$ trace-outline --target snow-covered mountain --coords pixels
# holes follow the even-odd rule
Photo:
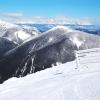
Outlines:
[[[61,34],[65,33],[67,38],[69,38],[73,43],[74,44],[75,44],[79,51],[79,49],[86,49],[100,47],[100,36],[99,35],[91,34],[81,31],[76,30],[65,26],[57,26],[51,29],[46,32],[47,33],[51,34],[52,33],[63,33]]]
[[[34,27],[24,26],[26,25],[22,26],[10,23],[4,21],[0,21],[0,37],[4,37],[10,40],[19,44],[23,42],[25,40],[33,36],[37,36],[40,32]]]
[[[25,31],[16,31],[18,32],[17,34],[18,38],[20,35],[24,41],[24,42],[14,48],[15,49],[10,50],[4,54],[0,62],[1,71],[0,72],[2,77],[1,79],[1,83],[7,79],[13,76],[20,77],[21,75],[21,77],[31,73],[39,71],[48,68],[53,66],[51,65],[55,65],[58,63],[64,63],[75,60],[75,50],[80,50],[94,48],[100,47],[100,37],[99,35],[89,34],[88,33],[72,29],[65,26],[57,26],[35,37],[34,36],[26,40],[24,39],[24,35],[28,36],[23,32]],[[13,32],[11,32],[10,36],[12,37]],[[8,72],[6,68],[10,68]],[[4,74],[5,73],[7,74]]]
[[[34,100],[32,99],[39,100],[93,100],[99,100],[100,98],[99,94],[100,90],[100,85],[99,87],[100,81],[100,66],[99,68],[100,62],[99,58],[100,60],[99,54],[95,54],[94,52],[90,53],[89,52],[89,56],[81,55],[82,59],[79,61],[85,62],[83,61],[88,61],[93,60],[93,62],[81,66],[81,65],[77,67],[76,57],[77,57],[75,53],[77,50],[86,50],[85,53],[87,53],[89,50],[86,49],[91,49],[96,48],[100,47],[100,35],[90,34],[83,29],[88,29],[89,31],[90,27],[82,26],[70,26],[62,25],[64,26],[56,25],[46,25],[45,28],[41,25],[37,26],[41,29],[38,30],[38,28],[33,26],[12,24],[7,22],[0,21],[0,83],[4,82],[4,83],[0,85],[0,100]],[[15,77],[24,77],[22,78],[13,78]],[[31,73],[37,72],[34,74]],[[91,58],[95,57],[95,59]],[[27,76],[25,77],[22,76]]]
[[[100,61],[98,62],[96,62],[98,58],[98,56],[96,60],[95,49],[92,49],[94,55],[90,52],[90,53],[85,54],[88,58],[86,59],[91,59],[91,55],[92,57],[94,56],[94,63],[90,63],[86,65],[88,66],[81,66],[80,64],[79,68],[76,69],[76,60],[72,62],[70,62],[63,64],[58,65],[51,68],[46,69],[41,71],[27,76],[23,78],[16,78],[14,77],[6,81],[2,84],[0,86],[0,100],[34,100],[32,99],[39,100],[99,100],[100,98],[100,94],[99,96],[100,90],[100,69],[99,64],[100,66]],[[84,63],[84,61],[85,59],[83,55],[82,59]],[[89,50],[85,50],[84,52],[89,52]],[[84,55],[84,53],[82,54]],[[99,50],[100,52],[100,49]]]
[[[2,37],[3,36],[5,32],[7,32],[8,29],[17,27],[18,29],[18,26],[14,24],[8,22],[2,21],[0,19],[0,37]]]

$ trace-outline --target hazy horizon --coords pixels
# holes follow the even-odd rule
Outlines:
[[[33,23],[38,21],[38,22],[44,19],[44,22],[49,23],[55,23],[60,20],[60,22],[65,23],[76,23],[95,24],[99,24],[100,22],[100,15],[99,11],[100,7],[100,0],[8,0],[1,0],[0,3],[0,19],[2,19],[6,21],[14,22],[26,22],[30,23],[33,22]]]

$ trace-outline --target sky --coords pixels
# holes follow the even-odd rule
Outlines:
[[[0,0],[0,11],[1,15],[2,13],[6,15],[7,14],[9,15],[10,14],[22,16],[23,15],[27,17],[38,16],[43,16],[47,17],[60,16],[75,17],[79,18],[80,17],[94,17],[92,18],[100,17],[100,0]]]

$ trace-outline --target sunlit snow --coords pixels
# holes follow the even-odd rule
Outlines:
[[[30,37],[32,35],[30,35],[25,32],[21,30],[14,33],[18,35],[17,36],[21,39],[24,40]]]
[[[79,38],[75,37],[73,39],[73,43],[77,45],[78,49],[82,44],[83,42],[77,39]]]
[[[59,25],[47,31],[50,32],[48,31],[53,31],[57,29],[62,29],[66,32],[72,32],[73,30],[68,27],[64,26],[61,26]]]
[[[48,42],[52,42],[54,40],[53,37],[51,38],[49,38]]]

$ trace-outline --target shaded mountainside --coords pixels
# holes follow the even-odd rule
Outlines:
[[[7,40],[9,39],[4,38],[0,38],[0,59],[2,59],[2,57],[5,53],[14,48],[18,45],[16,44],[12,41]]]
[[[28,74],[42,70],[49,67],[52,67],[52,65],[56,65],[58,63],[64,63],[75,60],[75,55],[74,51],[77,50],[79,50],[91,48],[100,47],[100,36],[86,33],[87,32],[83,32],[71,29],[67,27],[61,26],[57,26],[35,37],[34,36],[24,41],[24,42],[17,46],[13,49],[5,53],[0,61],[0,77],[1,77],[0,81],[1,83],[9,78],[14,77],[12,76],[20,77],[24,76]]]
[[[0,62],[0,74],[2,78],[0,79],[3,81],[13,76],[20,77],[20,76],[24,76],[30,73],[38,71],[52,66],[52,64],[56,64],[58,62],[62,62],[62,63],[76,59],[75,58],[75,56],[73,50],[72,42],[67,42],[69,41],[71,41],[67,38],[65,33],[61,33],[62,31],[58,33],[52,33],[50,34],[49,32],[42,34],[36,38],[32,37],[34,38],[28,40],[22,44],[6,53],[2,58],[2,60]],[[68,45],[68,46],[65,45],[69,44]]]

